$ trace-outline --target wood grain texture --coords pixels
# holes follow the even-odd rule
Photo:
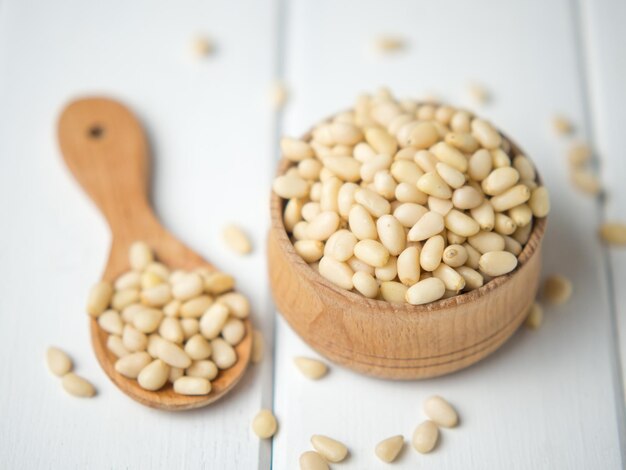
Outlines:
[[[87,97],[73,101],[64,108],[59,118],[58,137],[64,160],[76,178],[107,219],[112,232],[112,244],[103,279],[111,282],[128,269],[128,254],[131,243],[144,240],[154,251],[156,258],[171,268],[190,270],[200,267],[214,268],[193,251],[182,244],[158,223],[147,200],[147,185],[149,178],[149,151],[142,127],[133,114],[121,103],[107,98]],[[168,411],[180,411],[206,406],[220,399],[237,384],[245,372],[250,359],[252,339],[250,321],[245,319],[246,335],[236,347],[237,362],[233,367],[220,371],[218,377],[211,382],[211,391],[208,395],[190,396],[175,393],[170,383],[156,392],[143,389],[136,380],[127,378],[115,370],[116,357],[106,346],[109,334],[100,328],[96,319],[90,319],[93,348],[103,369],[120,390],[141,404]]]
[[[374,299],[368,299],[357,293],[338,288],[309,266],[295,251],[283,224],[284,200],[272,192],[270,213],[272,224],[268,238],[268,266],[273,295],[278,309],[290,325],[308,344],[332,361],[357,371],[382,378],[399,379],[429,378],[453,372],[471,365],[493,352],[511,336],[523,321],[530,306],[535,300],[541,269],[541,245],[547,219],[536,219],[531,235],[518,259],[518,268],[509,274],[495,278],[480,288],[461,295],[419,306],[396,304]],[[278,169],[278,174],[282,174],[293,164],[284,158]],[[525,154],[516,145],[512,144],[512,154]]]

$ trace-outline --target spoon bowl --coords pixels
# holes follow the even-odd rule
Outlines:
[[[60,115],[58,126],[58,138],[65,163],[105,217],[111,229],[112,239],[108,261],[101,279],[111,282],[129,269],[128,256],[130,245],[137,240],[144,241],[153,249],[158,260],[171,268],[189,270],[201,267],[216,270],[199,255],[180,242],[159,223],[148,201],[149,155],[147,142],[139,121],[125,106],[111,99],[91,97],[76,100],[67,105]],[[211,381],[212,389],[208,395],[188,396],[175,393],[170,383],[158,391],[147,391],[140,387],[136,380],[126,378],[115,370],[116,357],[106,346],[108,335],[92,317],[90,326],[93,349],[102,368],[118,388],[143,405],[166,410],[184,410],[205,406],[219,399],[231,390],[242,377],[249,363],[252,340],[250,321],[245,319],[246,333],[244,338],[235,348],[239,359],[233,367],[220,371],[215,380]]]

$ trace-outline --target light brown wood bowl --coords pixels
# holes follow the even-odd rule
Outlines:
[[[160,224],[148,201],[149,161],[148,145],[142,127],[132,112],[120,103],[107,98],[91,97],[76,100],[68,104],[59,116],[58,137],[63,157],[69,169],[106,218],[113,234],[108,261],[101,279],[113,282],[119,275],[129,270],[128,253],[130,245],[135,241],[145,241],[154,249],[157,259],[172,268],[189,270],[199,267],[214,268],[199,255],[184,245]],[[117,387],[133,399],[144,405],[160,409],[177,411],[202,407],[214,402],[230,391],[242,377],[249,362],[252,340],[250,321],[246,320],[246,337],[235,347],[238,357],[237,364],[221,372],[212,383],[211,393],[201,396],[187,396],[175,393],[171,384],[155,392],[142,389],[135,380],[126,378],[115,370],[116,357],[106,346],[109,334],[101,329],[95,319],[90,319],[90,326],[93,349],[102,368]]]
[[[283,221],[284,200],[272,192],[271,199],[271,225],[268,238],[268,266],[273,297],[279,311],[297,334],[314,349],[331,361],[367,375],[392,379],[415,379],[439,376],[468,367],[495,351],[513,334],[523,321],[536,296],[541,268],[541,244],[547,222],[545,218],[536,219],[529,239],[518,258],[518,267],[513,272],[493,279],[478,289],[453,297],[424,305],[397,304],[367,298],[355,292],[339,288],[325,279],[296,253],[287,233]],[[293,164],[284,159],[279,163],[278,174],[282,174]],[[511,145],[512,152],[524,154],[515,144],[505,137]],[[303,139],[311,138],[309,133]]]

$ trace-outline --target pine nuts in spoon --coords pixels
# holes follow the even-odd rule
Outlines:
[[[250,304],[242,294],[234,291],[234,280],[231,276],[202,267],[192,271],[177,270],[172,273],[165,265],[154,261],[155,255],[146,243],[134,242],[129,249],[129,264],[132,270],[120,275],[113,284],[100,282],[91,290],[88,305],[88,313],[96,317],[100,328],[110,334],[106,346],[117,358],[115,365],[116,372],[131,380],[136,379],[139,386],[145,390],[158,391],[171,382],[176,393],[187,395],[208,395],[211,391],[211,381],[217,378],[221,371],[233,367],[239,358],[233,346],[240,343],[248,332],[243,320],[249,316]],[[69,378],[70,383],[82,387],[77,379]]]

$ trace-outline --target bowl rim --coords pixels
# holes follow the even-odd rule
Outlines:
[[[415,314],[436,312],[471,303],[499,288],[517,274],[520,270],[537,251],[544,235],[547,223],[547,217],[533,218],[533,225],[531,233],[521,252],[517,257],[518,261],[517,267],[509,273],[495,277],[477,289],[425,304],[413,305],[406,302],[402,303],[394,303],[384,300],[368,298],[359,293],[344,289],[335,285],[329,281],[307,263],[296,253],[295,248],[287,233],[282,216],[287,200],[283,199],[271,189],[270,194],[270,211],[271,223],[270,228],[277,236],[278,246],[286,253],[288,260],[308,281],[317,283],[352,302],[366,302],[368,306],[389,309]],[[280,176],[297,163],[281,157],[277,166],[276,176]],[[516,143],[498,129],[501,136],[509,143],[511,148],[510,153],[527,156]],[[308,142],[312,134],[312,130],[303,135],[301,139]],[[537,171],[536,178],[537,182],[541,184],[542,180]],[[331,117],[320,122],[328,122]]]

